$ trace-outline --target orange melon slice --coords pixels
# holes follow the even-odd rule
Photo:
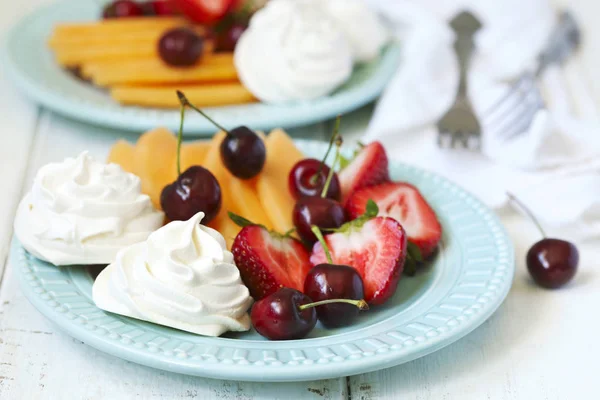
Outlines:
[[[134,163],[134,158],[135,146],[124,140],[118,140],[112,147],[110,151],[107,159],[107,163],[114,163],[118,165],[125,171],[135,174]]]
[[[207,141],[194,141],[196,142],[183,143],[181,150],[181,170],[182,172],[186,170],[190,167],[196,165],[202,165],[210,148],[211,142]]]
[[[290,192],[288,186],[288,180],[289,172],[296,163],[304,157],[302,153],[298,150],[293,141],[283,130],[277,129],[270,133],[266,141],[267,157],[265,165],[257,180],[257,189],[260,202],[272,225],[273,229],[281,233],[286,232],[294,227],[292,220],[292,213],[295,201]]]
[[[233,177],[223,164],[221,160],[220,151],[220,145],[225,136],[225,132],[218,132],[213,138],[202,166],[209,170],[215,177],[219,183],[221,188],[222,200],[221,210],[215,219],[208,224],[210,226],[219,231],[225,238],[230,247],[240,228],[232,222],[228,216],[229,211],[239,214],[235,202],[229,189],[229,182]]]
[[[157,128],[143,134],[138,140],[134,154],[133,161],[134,170],[141,179],[142,183],[142,191],[150,196],[155,206],[160,209],[160,194],[165,186],[174,182],[177,177],[176,164],[176,139],[174,134],[166,128]]]
[[[256,183],[255,180],[243,180],[235,178],[231,178],[229,188],[233,199],[236,204],[236,208],[241,216],[257,224],[263,225],[272,230],[272,225],[267,214],[264,210],[260,201],[256,187]]]

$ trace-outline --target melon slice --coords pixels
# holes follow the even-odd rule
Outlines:
[[[241,228],[234,224],[230,219],[227,212],[231,211],[239,215],[235,202],[229,189],[229,182],[233,177],[223,164],[221,160],[220,151],[220,145],[225,136],[225,132],[218,132],[213,138],[211,142],[202,166],[209,170],[216,178],[221,188],[222,202],[221,209],[216,218],[207,225],[219,231],[225,238],[229,246],[232,244],[233,240]]]
[[[261,203],[257,192],[255,180],[242,180],[234,177],[230,181],[229,189],[233,199],[236,204],[236,208],[241,216],[257,224],[260,224],[272,230],[272,225],[267,214],[264,210]]]
[[[210,148],[211,142],[207,141],[194,141],[196,142],[183,143],[181,150],[181,170],[182,172],[188,169],[189,167],[197,165],[203,165],[205,159],[208,152]]]
[[[124,140],[118,140],[112,147],[110,151],[107,159],[107,163],[114,163],[120,166],[124,171],[136,174],[134,167],[134,160],[135,146]]]
[[[292,213],[295,201],[289,190],[288,183],[289,172],[296,163],[304,157],[302,153],[298,150],[293,141],[283,130],[278,129],[271,132],[267,138],[266,143],[267,157],[265,165],[257,180],[257,189],[261,205],[263,209],[266,213],[272,225],[273,229],[281,233],[286,232],[294,227],[292,220]]]
[[[174,134],[166,128],[157,128],[143,134],[138,140],[134,154],[133,161],[133,166],[136,173],[141,179],[142,185],[142,191],[150,196],[155,206],[160,209],[160,194],[165,186],[174,182],[177,177],[176,162],[176,139]]]

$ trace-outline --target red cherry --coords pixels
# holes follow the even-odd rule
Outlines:
[[[227,134],[220,146],[220,155],[223,163],[232,175],[244,180],[252,178],[256,176],[262,171],[266,158],[266,148],[261,137],[246,126],[240,126],[230,130],[226,129],[210,117],[203,111],[192,104],[189,101],[181,91],[176,91],[180,101],[183,106],[188,106],[199,113],[205,118],[219,129],[223,131]]]
[[[204,39],[191,29],[187,28],[174,28],[164,33],[159,41],[158,48],[159,55],[163,61],[169,65],[179,67],[184,67],[191,66],[197,63],[203,53],[204,47]]]
[[[540,286],[547,288],[558,288],[569,282],[574,276],[577,270],[579,256],[577,248],[570,242],[558,239],[545,238],[534,244],[529,250],[527,254],[526,259],[528,270],[534,281]]]
[[[103,13],[103,18],[106,19],[115,18],[134,17],[143,15],[143,9],[137,2],[129,0],[118,0],[109,4],[104,8]]]
[[[314,327],[317,321],[316,312],[314,308],[310,308],[301,310],[300,306],[308,304],[312,301],[308,296],[294,289],[284,287],[270,295],[255,303],[251,312],[251,320],[254,327],[259,334],[271,340],[283,340],[300,339],[306,336]]]
[[[290,172],[288,182],[290,191],[296,200],[302,197],[316,196],[320,196],[326,182],[327,176],[330,172],[330,168],[317,159],[310,158],[301,160],[295,164]],[[325,197],[339,201],[341,198],[341,191],[338,177],[335,172]]]
[[[170,16],[178,14],[177,8],[172,1],[168,0],[156,0],[140,3],[143,10],[143,14],[147,16]]]
[[[534,223],[544,238],[533,245],[529,250],[526,257],[527,268],[534,281],[541,287],[552,289],[561,287],[570,281],[574,276],[577,270],[579,259],[579,254],[575,245],[570,242],[560,239],[546,238],[544,231],[536,218],[529,208],[527,207],[512,194],[507,193],[508,197],[522,209]]]
[[[224,52],[233,52],[241,35],[244,33],[247,28],[247,24],[239,23],[235,22],[225,29],[216,33],[216,50]]]
[[[346,265],[324,264],[319,264],[311,269],[305,280],[304,287],[304,293],[315,301],[319,301],[333,299],[342,299],[359,300],[364,299],[364,286],[363,281],[358,272],[353,268]],[[318,319],[326,328],[334,328],[349,325],[359,313],[359,309],[354,305],[343,303],[333,303],[316,307]]]
[[[188,220],[201,210],[206,215],[201,223],[205,224],[211,221],[219,212],[221,208],[221,189],[219,183],[210,171],[200,166],[192,166],[179,176],[175,182],[165,187],[162,192],[160,198],[161,206],[166,215],[169,220]]]
[[[336,201],[327,198],[315,197],[305,197],[299,199],[294,207],[292,216],[294,225],[300,238],[307,244],[312,246],[317,240],[317,238],[312,231],[312,225],[316,226],[322,229],[331,229],[341,227],[346,221],[346,216],[344,208]]]

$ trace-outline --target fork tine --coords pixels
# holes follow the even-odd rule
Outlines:
[[[509,127],[509,126],[513,121],[521,119],[523,115],[526,115],[532,109],[537,110],[541,106],[543,106],[543,100],[539,91],[535,88],[521,98],[519,102],[509,109],[500,114],[502,118],[498,117],[494,118],[491,120],[486,120],[486,124],[498,126],[497,130],[501,132]]]
[[[500,139],[509,140],[522,133],[524,133],[531,124],[536,114],[543,106],[543,102],[536,102],[522,109],[516,116],[512,118],[499,129],[497,131],[497,135]]]
[[[494,114],[500,109],[504,108],[503,105],[509,100],[515,97],[512,96],[521,94],[528,91],[531,87],[535,87],[535,81],[534,77],[532,73],[525,73],[519,77],[507,91],[499,99],[494,102],[492,106],[486,108],[482,113],[484,117],[489,115]]]

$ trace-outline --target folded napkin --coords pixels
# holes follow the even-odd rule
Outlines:
[[[542,76],[539,83],[547,106],[536,114],[528,131],[509,141],[500,141],[497,134],[502,125],[490,110],[505,93],[511,81],[525,71],[535,70],[538,56],[546,44],[556,19],[555,12],[546,0],[460,1],[412,0],[367,0],[372,7],[384,15],[401,41],[403,52],[401,65],[379,101],[364,138],[365,141],[381,140],[395,158],[435,171],[457,182],[495,208],[507,206],[506,190],[513,192],[536,213],[549,233],[576,240],[600,236],[600,163],[596,160],[600,154],[600,125],[593,101],[578,73],[566,70],[573,67],[550,67]],[[446,23],[465,8],[482,20],[483,27],[476,35],[469,79],[469,92],[483,129],[481,154],[463,150],[438,148],[436,143],[437,131],[434,125],[452,104],[458,86],[458,67],[453,48],[454,35]],[[571,98],[576,99],[577,110],[573,110]],[[570,80],[568,88],[565,82],[567,76]]]

